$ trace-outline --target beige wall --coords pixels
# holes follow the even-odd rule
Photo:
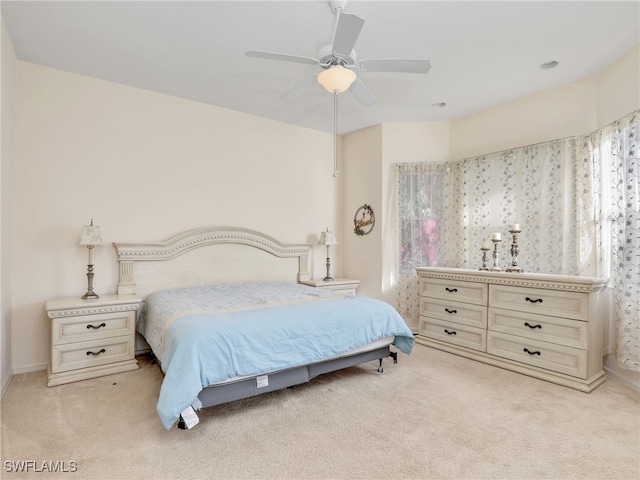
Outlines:
[[[2,138],[0,169],[0,269],[1,273],[0,282],[0,396],[4,393],[11,379],[12,373],[12,367],[11,356],[12,352],[11,335],[11,240],[10,236],[11,228],[11,195],[12,191],[11,168],[13,156],[14,106],[16,60],[14,51],[3,21],[1,21],[1,78],[0,82],[1,102],[1,140]]]
[[[353,133],[345,138],[343,144],[344,157],[342,171],[344,185],[342,229],[344,234],[337,240],[341,242],[345,277],[359,279],[361,283],[358,293],[362,295],[380,298],[382,275],[382,265],[381,261],[382,239],[379,223],[381,218],[380,209],[382,204],[381,175],[382,158],[381,133],[382,126],[378,125]],[[364,204],[370,205],[376,216],[376,224],[369,235],[359,236],[354,233],[354,216],[357,209]]]
[[[284,242],[317,242],[319,232],[328,226],[341,236],[338,219],[341,177],[333,178],[333,137],[328,134],[173,97],[18,61],[17,66],[17,87],[12,235],[13,245],[13,370],[17,372],[45,366],[49,359],[49,324],[42,305],[48,297],[81,296],[86,290],[87,249],[75,245],[82,225],[94,218],[101,229],[105,245],[94,249],[95,276],[94,289],[99,294],[115,293],[117,278],[116,254],[112,242],[162,240],[191,228],[209,225],[237,225],[262,231]],[[323,274],[325,251],[317,245],[313,247],[312,272],[315,278]],[[341,272],[339,256],[334,259],[334,272]]]
[[[602,127],[639,108],[640,108],[640,45],[637,45],[607,68],[596,76],[597,98],[598,128]]]
[[[592,131],[597,129],[596,82],[593,77],[508,103],[489,110],[451,121],[451,160],[455,161],[474,156],[576,135]]]

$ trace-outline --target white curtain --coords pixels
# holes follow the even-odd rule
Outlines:
[[[419,312],[419,295],[418,278],[414,269],[419,266],[445,266],[445,240],[448,236],[446,224],[450,186],[449,181],[449,165],[440,163],[396,164],[397,215],[398,247],[399,251],[395,275],[396,307],[408,324],[417,324]]]
[[[413,270],[416,266],[445,266],[478,269],[481,265],[480,245],[496,231],[502,234],[500,266],[503,270],[511,264],[509,224],[520,223],[518,266],[525,271],[558,274],[608,277],[612,295],[612,327],[618,363],[623,367],[640,371],[640,210],[639,161],[640,111],[627,117],[591,134],[547,142],[471,158],[447,164],[397,164],[398,219],[399,243],[397,278],[397,306],[405,319],[414,322],[418,319],[419,303],[418,279]]]
[[[501,233],[503,241],[500,246],[500,266],[503,270],[511,265],[509,224],[519,223],[522,231],[518,238],[519,248],[518,266],[525,271],[561,274],[580,274],[576,208],[576,171],[572,153],[576,139],[572,138],[534,145],[467,159],[451,164],[453,193],[451,202],[453,207],[448,218],[450,233],[447,252],[448,264],[456,267],[478,269],[481,265],[480,247],[483,241],[489,240],[494,232]]]
[[[595,174],[594,189],[600,201],[598,216],[597,247],[599,275],[608,277],[611,291],[611,350],[607,353],[615,353],[619,367],[640,372],[640,110],[600,130],[593,135],[594,150],[593,167]]]

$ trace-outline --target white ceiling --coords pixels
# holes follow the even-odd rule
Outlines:
[[[18,59],[25,61],[198,101],[323,131],[333,132],[333,97],[311,78],[322,70],[317,66],[245,57],[246,50],[263,50],[317,58],[319,48],[332,42],[335,17],[327,1],[105,1],[2,1],[2,14]],[[450,120],[593,75],[640,43],[640,1],[528,1],[375,1],[351,0],[344,9],[366,20],[355,46],[358,58],[409,58],[430,59],[432,67],[428,74],[410,74],[358,72],[358,76],[378,99],[376,104],[363,108],[348,92],[339,97],[339,130],[341,134],[385,122]],[[283,99],[280,95],[307,80],[306,88]],[[554,60],[559,62],[557,69],[541,69],[540,64]],[[436,102],[446,102],[446,108],[432,108]]]

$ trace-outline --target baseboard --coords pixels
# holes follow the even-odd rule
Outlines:
[[[35,364],[33,365],[16,368],[13,371],[13,375],[15,375],[33,372],[37,371],[46,370],[48,367],[48,363],[44,363],[40,364]]]
[[[640,384],[637,383],[622,375],[617,371],[607,366],[602,367],[606,373],[610,376],[615,378],[622,383],[635,391],[640,392]]]

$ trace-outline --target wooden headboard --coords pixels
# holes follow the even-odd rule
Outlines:
[[[190,230],[165,241],[138,243],[126,243],[114,242],[118,257],[119,271],[118,294],[135,294],[143,298],[155,291],[171,288],[200,285],[211,285],[257,281],[279,281],[294,282],[309,279],[309,251],[312,244],[285,244],[267,235],[250,229],[228,226],[214,226]]]

